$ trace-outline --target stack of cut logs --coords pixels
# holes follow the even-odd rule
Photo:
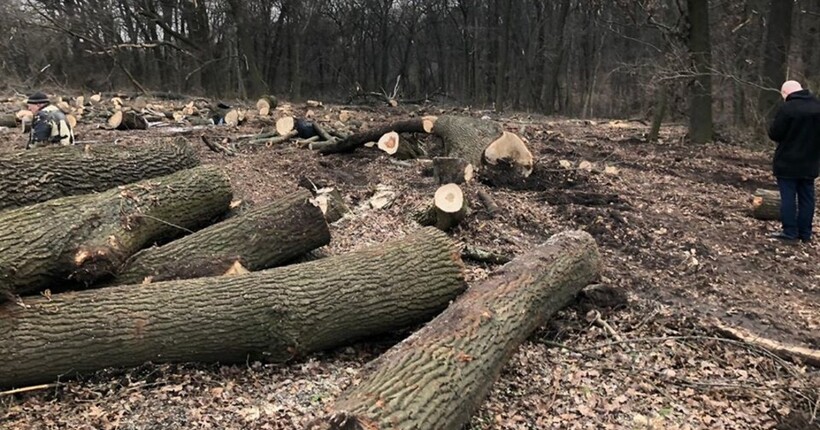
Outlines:
[[[158,142],[137,146],[105,145],[43,148],[0,156],[0,385],[9,388],[60,380],[106,368],[138,366],[146,362],[201,362],[244,363],[250,360],[283,363],[364,338],[428,323],[423,328],[376,360],[360,383],[342,394],[332,409],[309,428],[461,428],[482,400],[507,359],[530,333],[600,275],[601,263],[595,241],[586,233],[574,231],[557,234],[540,246],[502,266],[490,279],[465,291],[464,268],[455,242],[443,232],[467,209],[460,186],[490,168],[495,159],[512,159],[525,175],[533,159],[524,146],[517,137],[500,131],[493,123],[464,123],[462,119],[443,117],[414,121],[422,130],[442,136],[449,147],[447,155],[431,163],[440,184],[432,210],[423,213],[424,225],[398,239],[343,254],[299,262],[299,258],[329,243],[334,190],[312,193],[296,189],[269,203],[236,212],[230,179],[219,168],[202,165],[188,141]],[[392,134],[381,145],[391,150],[400,145],[398,134]],[[360,144],[349,138],[335,141],[340,147]]]

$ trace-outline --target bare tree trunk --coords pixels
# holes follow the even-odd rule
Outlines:
[[[779,88],[786,79],[786,70],[789,51],[791,44],[793,1],[772,0],[770,3],[766,29],[766,36],[763,55],[763,63],[761,71],[762,85],[768,88],[760,91],[758,106],[760,115],[764,118],[771,119],[775,108],[780,100]]]
[[[689,131],[691,142],[699,144],[713,140],[712,91],[712,81],[711,76],[712,70],[709,13],[709,0],[688,0],[689,20],[690,25],[689,46],[695,78],[693,80],[690,94]]]

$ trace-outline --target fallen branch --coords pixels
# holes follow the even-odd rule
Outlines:
[[[234,156],[236,155],[235,151],[229,148],[228,147],[212,141],[202,134],[201,139],[205,144],[208,148],[215,152],[224,154],[228,156]]]
[[[499,211],[499,207],[489,193],[483,190],[478,190],[478,196],[485,208],[487,213],[490,217],[494,217]]]
[[[381,137],[390,132],[403,133],[429,133],[432,129],[432,121],[427,117],[408,120],[400,121],[374,128],[358,133],[349,136],[345,139],[340,141],[334,147],[326,147],[319,149],[319,153],[326,154],[348,152],[352,151],[368,142],[377,142]]]
[[[820,368],[820,351],[801,346],[789,345],[776,340],[761,337],[746,330],[738,327],[731,327],[715,319],[711,323],[718,332],[733,339],[747,343],[758,348],[764,349],[782,358],[801,361],[802,362]]]
[[[475,261],[492,264],[505,264],[512,260],[511,256],[496,253],[477,247],[466,245],[462,252],[462,258]]]

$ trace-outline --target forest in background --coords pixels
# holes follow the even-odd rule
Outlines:
[[[576,117],[647,118],[661,112],[675,119],[689,118],[692,141],[707,141],[713,137],[713,126],[740,129],[757,128],[779,99],[778,86],[788,76],[815,90],[820,84],[820,0],[711,0],[560,0],[549,2],[530,0],[226,0],[5,0],[0,15],[2,31],[0,72],[23,90],[44,86],[93,90],[164,91],[204,96],[252,98],[269,93],[300,101],[306,97],[347,101],[383,96],[403,101],[444,100],[476,107],[519,110]]]

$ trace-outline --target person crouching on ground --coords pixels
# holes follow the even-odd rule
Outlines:
[[[74,138],[73,131],[64,113],[57,107],[51,104],[46,95],[41,92],[35,92],[27,99],[28,110],[34,114],[27,149],[57,144],[67,146],[74,144]]]
[[[820,173],[820,101],[796,81],[790,80],[782,85],[781,94],[785,102],[778,109],[768,131],[769,138],[777,143],[773,161],[773,172],[776,177],[781,199],[780,211],[782,226],[782,231],[771,236],[788,242],[801,241],[807,244],[812,239],[812,224],[815,208],[815,180]]]

